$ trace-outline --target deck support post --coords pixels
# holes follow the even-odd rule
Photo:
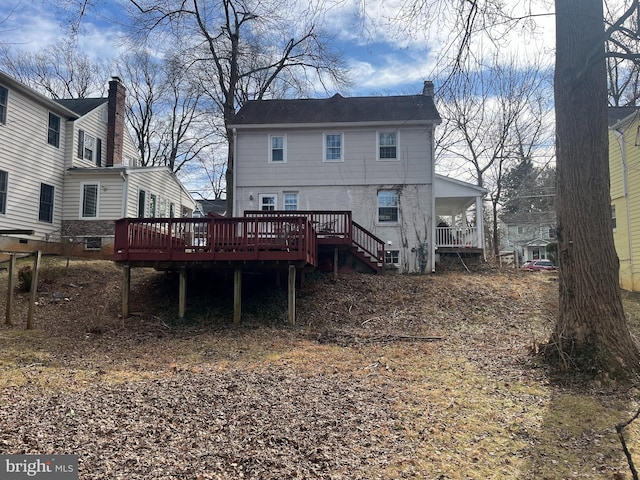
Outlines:
[[[234,296],[233,303],[234,307],[233,318],[233,323],[237,325],[241,323],[241,308],[242,286],[242,269],[237,267],[234,270]]]
[[[27,318],[26,329],[33,329],[33,319],[35,307],[35,303],[37,299],[38,278],[41,261],[42,252],[38,249],[35,254],[34,263],[32,271],[31,283],[30,290],[30,298]]]
[[[131,273],[131,269],[130,265],[124,265],[122,272],[123,272],[122,279],[122,315],[123,319],[129,317],[129,299],[130,293]]]
[[[15,277],[16,257],[16,253],[10,253],[10,259],[8,273],[8,288],[7,297],[6,316],[5,325],[9,326],[13,326],[12,317],[13,313],[14,297],[14,287],[15,283],[14,279]]]
[[[178,314],[179,318],[184,318],[186,310],[186,286],[187,282],[186,277],[186,267],[181,267],[179,273],[179,310]]]
[[[337,282],[338,276],[338,264],[339,258],[338,249],[336,246],[334,249],[333,271],[333,280]]]
[[[296,307],[295,303],[296,297],[296,269],[295,265],[289,265],[288,284],[288,323],[290,326],[294,326],[296,322]]]

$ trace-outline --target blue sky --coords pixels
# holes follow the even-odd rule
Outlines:
[[[403,33],[389,25],[389,19],[395,15],[401,0],[369,0],[366,4],[366,18],[362,18],[358,10],[363,4],[353,0],[336,2],[325,16],[324,28],[335,35],[338,44],[344,52],[352,77],[357,81],[352,92],[339,92],[351,95],[407,94],[420,93],[424,80],[434,80],[434,70],[437,65],[436,52],[441,51],[447,40],[447,12],[443,11],[437,12],[441,17],[429,32],[416,23]],[[68,2],[59,0],[0,0],[0,35],[0,39],[29,50],[38,50],[59,40],[63,33],[61,26],[67,13],[62,7]],[[91,57],[112,57],[123,47],[117,42],[121,29],[117,23],[109,18],[117,18],[120,0],[95,0],[88,3],[99,5],[89,9],[83,21],[83,28],[78,38],[80,47]],[[552,20],[537,19],[539,31],[536,39],[521,37],[514,31],[512,38],[503,45],[504,50],[537,48],[538,44],[549,45],[553,40]],[[548,2],[540,0],[540,11],[548,11]],[[476,44],[481,45],[483,41],[480,36]],[[509,0],[517,4],[523,0]],[[396,23],[396,27],[402,28],[402,23]],[[481,47],[486,51],[486,43]]]

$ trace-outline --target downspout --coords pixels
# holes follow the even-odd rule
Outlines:
[[[237,185],[237,171],[238,167],[237,146],[237,128],[232,128],[233,136],[233,173],[233,189],[232,196],[233,200],[232,211],[232,216],[241,216],[237,214],[238,210],[238,204]]]
[[[121,211],[121,218],[127,217],[128,197],[128,188],[129,188],[127,175],[124,171],[120,171],[120,175],[124,183],[123,184],[122,202]]]
[[[433,123],[431,133],[431,198],[431,229],[430,262],[431,272],[435,273],[436,270],[435,265],[436,243],[436,199],[435,188],[436,184],[435,171],[435,147],[434,143],[435,131],[435,125]]]
[[[633,276],[635,272],[632,244],[631,227],[631,213],[630,204],[628,196],[628,173],[626,153],[626,145],[624,137],[624,133],[615,128],[613,131],[617,138],[620,147],[622,166],[623,190],[623,195],[625,199],[626,212],[627,234],[628,249],[629,253],[630,270],[632,277],[632,283],[633,281]]]

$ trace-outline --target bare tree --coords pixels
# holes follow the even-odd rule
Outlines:
[[[513,59],[503,62],[494,57],[494,63],[488,68],[452,76],[440,92],[439,109],[444,120],[436,147],[440,156],[449,159],[440,161],[441,167],[464,171],[463,176],[471,175],[479,186],[487,188],[491,203],[491,242],[495,256],[499,254],[498,216],[505,172],[510,165],[526,156],[532,156],[544,143],[545,130],[543,126],[551,107],[542,100],[543,87],[548,84],[548,71],[535,63],[524,68]]]
[[[92,62],[88,56],[80,52],[75,37],[67,37],[58,44],[52,45],[42,51],[36,52],[30,52],[6,47],[0,50],[0,64],[4,70],[23,83],[54,98],[85,98],[98,95],[104,92],[109,78],[109,66],[107,62]]]
[[[140,14],[138,24],[139,32],[146,34],[161,32],[167,36],[166,26],[182,36],[189,35],[193,43],[185,54],[194,65],[198,65],[202,90],[218,108],[228,146],[226,178],[227,215],[233,215],[234,136],[231,127],[237,110],[248,98],[261,99],[271,95],[271,87],[287,84],[292,88],[300,88],[292,81],[311,80],[311,76],[321,83],[327,78],[334,83],[345,82],[339,56],[332,54],[326,39],[316,23],[318,13],[312,4],[304,11],[295,11],[296,4],[272,0],[257,2],[242,0],[224,0],[214,3],[198,0],[160,2],[156,0],[130,0]]]

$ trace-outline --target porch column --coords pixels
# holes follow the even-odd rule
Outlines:
[[[483,249],[483,254],[486,261],[485,242],[484,236],[483,213],[483,201],[482,197],[476,197],[476,220],[478,243],[478,247]]]

